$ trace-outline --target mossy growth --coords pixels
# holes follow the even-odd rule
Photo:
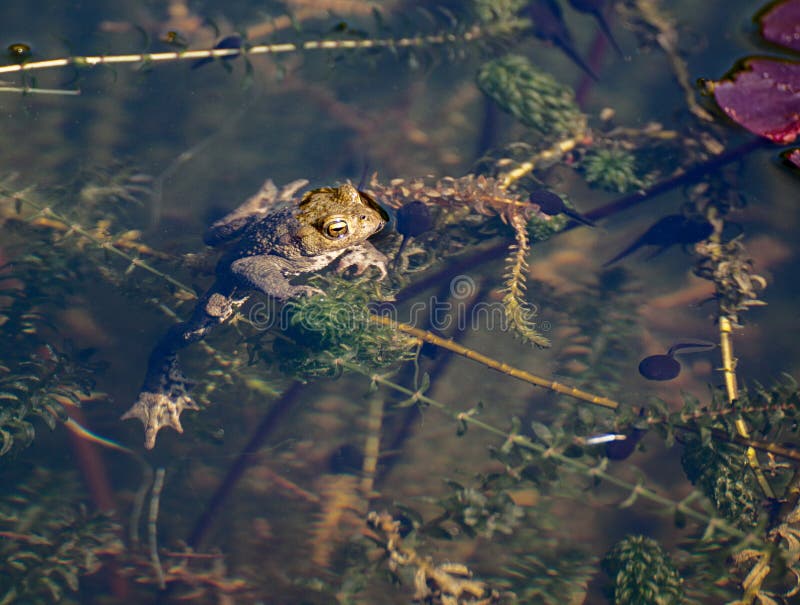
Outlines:
[[[588,184],[612,192],[623,193],[643,188],[647,186],[646,180],[639,176],[639,170],[636,156],[633,152],[618,146],[590,149],[585,155],[581,163],[581,168]]]
[[[509,55],[486,63],[480,69],[477,76],[477,83],[480,89],[503,109],[534,130],[541,136],[551,139],[568,138],[582,135],[587,127],[586,117],[577,106],[572,90],[537,68],[524,57],[517,55]]]
[[[378,324],[370,318],[372,312],[378,309],[373,301],[383,299],[375,281],[366,278],[353,281],[328,275],[311,278],[327,294],[295,299],[285,304],[283,316],[284,332],[274,343],[273,352],[283,371],[298,377],[333,376],[341,374],[343,361],[351,362],[367,368],[385,367],[413,357],[416,341],[388,326]]]
[[[527,227],[530,238],[534,241],[543,241],[548,239],[557,233],[563,230],[570,221],[569,217],[564,214],[543,218],[540,214],[535,214],[528,220]]]
[[[602,565],[613,580],[613,604],[618,605],[679,605],[683,599],[682,579],[667,554],[655,540],[641,535],[631,535],[617,543],[606,556]]]

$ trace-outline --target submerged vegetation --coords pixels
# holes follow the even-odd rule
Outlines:
[[[172,0],[167,10],[126,6],[74,55],[10,40],[0,97],[6,111],[4,141],[26,131],[19,149],[2,145],[0,196],[0,536],[0,603],[200,602],[273,603],[791,603],[800,588],[800,455],[797,450],[797,350],[771,352],[762,340],[791,331],[775,266],[789,256],[779,228],[796,222],[796,208],[778,203],[760,214],[747,215],[738,170],[728,168],[765,144],[742,141],[717,107],[692,86],[679,27],[665,5],[649,0],[566,4],[478,0],[425,7],[397,0],[377,9],[366,1],[268,2],[271,18],[239,3],[207,16],[191,3]],[[323,271],[306,282],[323,293],[278,303],[254,296],[219,329],[184,353],[198,407],[180,417],[185,433],[163,431],[153,453],[142,459],[141,426],[120,422],[158,334],[187,316],[212,279],[215,257],[198,245],[205,224],[252,193],[246,183],[307,177],[316,186],[357,177],[359,186],[395,218],[373,242],[390,260],[387,280]],[[623,50],[660,57],[656,85],[668,100],[634,99],[589,75],[603,66],[592,63],[573,93],[574,41],[584,11],[626,33]],[[633,205],[646,203],[641,237],[622,251],[605,233]],[[705,362],[680,369],[678,338],[710,339]],[[673,366],[653,383],[639,379],[640,360],[668,356]],[[684,108],[674,125],[648,120]],[[797,177],[776,166],[773,181]],[[798,128],[783,122],[781,143]],[[776,195],[764,178],[761,199]],[[598,29],[594,49],[609,35]]]

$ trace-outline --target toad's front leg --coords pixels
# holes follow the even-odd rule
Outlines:
[[[388,258],[370,243],[366,241],[358,245],[349,248],[341,257],[338,263],[338,270],[341,274],[351,268],[355,268],[355,275],[361,275],[370,267],[374,267],[378,269],[380,273],[378,280],[382,280],[387,277],[387,268]]]
[[[325,294],[322,290],[310,286],[300,285],[292,285],[286,276],[314,271],[324,268],[342,252],[338,251],[335,253],[325,254],[299,261],[268,254],[245,257],[232,262],[230,267],[231,273],[251,287],[279,300],[285,300],[302,296],[310,296],[316,294]]]

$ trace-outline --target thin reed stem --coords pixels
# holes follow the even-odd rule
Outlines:
[[[485,35],[480,28],[475,27],[462,33],[445,33],[405,38],[332,40],[313,40],[297,43],[288,42],[284,43],[263,44],[239,48],[222,48],[111,55],[75,56],[39,61],[31,61],[15,64],[0,66],[0,74],[35,71],[73,66],[78,67],[93,67],[101,65],[126,64],[140,63],[145,64],[230,58],[242,55],[250,56],[282,54],[318,50],[389,48],[408,48],[476,41]]]
[[[693,498],[691,494],[682,501],[676,502],[639,483],[634,484],[605,472],[605,461],[596,466],[589,465],[576,458],[566,456],[553,447],[547,447],[533,441],[528,437],[517,433],[510,433],[476,418],[472,412],[457,412],[437,400],[396,383],[382,375],[366,371],[356,364],[346,361],[340,361],[341,366],[367,377],[374,383],[382,385],[413,398],[422,403],[426,404],[459,422],[477,427],[489,433],[502,438],[508,443],[535,452],[543,457],[555,460],[571,471],[599,479],[631,492],[631,496],[624,502],[630,504],[634,498],[640,496],[645,499],[663,506],[668,510],[680,512],[692,519],[706,525],[706,537],[717,528],[731,537],[746,538],[747,534],[722,519],[710,516],[687,506]]]
[[[414,337],[419,341],[423,341],[445,349],[507,375],[531,384],[596,405],[610,409],[615,410],[620,406],[618,402],[605,397],[596,395],[540,377],[480,353],[451,340],[403,323],[397,322],[389,318],[378,315],[371,315],[370,319],[376,323],[392,328]]]
[[[156,471],[152,489],[148,521],[148,538],[151,562],[155,572],[158,581],[158,585],[161,590],[166,589],[165,577],[158,552],[157,531],[157,522],[159,513],[160,499],[164,484],[165,472],[165,468],[158,468]]]

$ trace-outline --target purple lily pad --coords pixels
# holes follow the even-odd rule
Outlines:
[[[800,52],[800,0],[785,0],[771,4],[755,17],[760,24],[762,36],[768,41],[774,44],[788,48],[795,51]]]
[[[790,144],[800,133],[800,63],[766,58],[753,57],[745,60],[729,79],[718,81],[713,84],[713,93],[717,103],[730,118],[748,130],[779,144]]]

